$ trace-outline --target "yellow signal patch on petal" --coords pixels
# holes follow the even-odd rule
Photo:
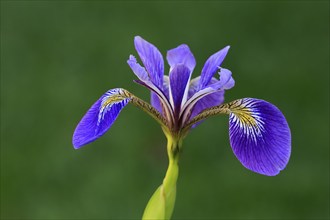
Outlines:
[[[102,104],[102,108],[106,107],[107,105],[112,104],[123,101],[124,100],[128,98],[126,97],[121,96],[123,95],[117,94],[109,97],[105,97],[107,98],[103,100]]]
[[[233,124],[235,126],[243,132],[243,134],[248,136],[250,139],[251,137],[254,142],[257,142],[257,138],[258,138],[262,137],[262,133],[264,130],[264,122],[260,116],[260,114],[254,106],[255,103],[250,99],[241,99],[233,102],[229,103],[230,115],[230,120]]]

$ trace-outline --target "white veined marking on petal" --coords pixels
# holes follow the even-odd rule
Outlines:
[[[104,121],[104,118],[107,112],[111,110],[111,107],[115,104],[121,103],[122,105],[126,105],[129,100],[129,99],[122,96],[120,96],[121,90],[122,89],[115,89],[107,91],[102,99],[98,116],[98,120],[97,125],[98,127],[103,119]],[[113,100],[110,99],[113,98]],[[118,97],[115,96],[117,95]]]
[[[238,110],[233,110],[232,114],[230,114],[230,117],[231,121],[234,125],[234,127],[239,127],[240,131],[249,138],[251,138],[255,144],[257,144],[257,140],[262,138],[264,130],[265,132],[264,124],[265,124],[261,115],[254,106],[253,104],[254,104],[253,100],[248,99],[244,99],[242,103],[239,105],[240,109]]]

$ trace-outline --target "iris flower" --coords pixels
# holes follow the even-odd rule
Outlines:
[[[168,141],[167,150],[169,161],[169,165],[163,182],[150,199],[144,212],[143,219],[170,219],[173,211],[176,195],[176,184],[179,170],[178,166],[179,156],[182,149],[182,142],[191,129],[199,125],[202,121],[211,116],[223,114],[229,115],[229,135],[231,147],[235,155],[244,167],[257,173],[269,176],[276,175],[285,168],[289,160],[291,149],[291,136],[288,124],[284,116],[278,108],[272,104],[263,100],[252,98],[244,98],[223,104],[225,91],[231,89],[235,83],[230,70],[220,67],[228,52],[229,46],[225,47],[208,58],[198,78],[190,79],[196,64],[195,58],[187,45],[183,44],[168,51],[166,58],[170,68],[168,76],[164,74],[164,63],[162,55],[156,47],[137,35],[134,40],[135,48],[142,62],[143,66],[139,64],[134,56],[130,55],[127,63],[138,78],[135,82],[151,90],[151,104],[140,99],[125,89],[117,88],[109,90],[94,103],[78,124],[73,135],[73,146],[77,149],[101,137],[114,123],[122,109],[129,103],[141,108],[159,123]]]

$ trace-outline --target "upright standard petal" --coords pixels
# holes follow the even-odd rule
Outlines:
[[[129,59],[127,62],[130,67],[134,73],[141,81],[145,82],[149,81],[149,84],[153,84],[150,79],[149,76],[144,67],[137,63],[137,61],[133,55],[130,55]],[[162,113],[162,109],[161,102],[157,94],[151,91],[151,102],[152,106],[156,108],[160,113]]]
[[[229,103],[230,115],[229,125],[230,141],[234,154],[245,167],[255,172],[265,175],[272,176],[276,175],[285,168],[289,160],[291,151],[291,136],[289,127],[284,116],[277,107],[263,100],[249,98],[245,98]]]
[[[209,57],[204,66],[201,73],[201,77],[200,82],[199,89],[202,89],[206,87],[209,83],[211,79],[218,69],[225,58],[227,54],[230,47],[228,46],[227,46],[210,57]]]
[[[182,65],[176,65],[171,72],[169,76],[170,80],[170,101],[173,107],[175,115],[179,116],[180,110],[183,102],[186,98],[188,93],[188,88],[191,71],[185,65],[181,64]]]
[[[192,73],[196,63],[195,59],[194,57],[188,46],[184,44],[181,45],[168,51],[167,54],[167,60],[170,66],[171,66],[171,70],[173,69],[175,65],[182,64],[189,68]]]
[[[162,55],[156,47],[142,38],[138,36],[136,36],[134,40],[135,46],[136,49],[147,71],[152,82],[160,88],[162,89],[163,83],[164,67],[164,63]]]
[[[127,105],[130,100],[128,97],[123,94],[123,90],[119,88],[107,91],[99,100],[95,102],[92,106],[87,112],[77,126],[73,135],[73,146],[77,149],[97,139],[103,135],[112,125],[118,116],[121,110]]]

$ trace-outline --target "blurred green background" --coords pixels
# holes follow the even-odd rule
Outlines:
[[[272,2],[250,1],[197,2],[189,1],[176,2],[54,1],[1,1],[1,219],[139,219],[150,196],[161,183],[167,166],[166,140],[158,124],[143,112],[130,105],[122,113],[110,131],[102,138],[79,150],[74,150],[71,143],[72,134],[76,125],[91,104],[110,88],[122,87],[149,101],[149,92],[131,81],[136,78],[126,63],[130,53],[136,55],[133,43],[134,36],[139,35],[156,45],[165,56],[166,51],[182,43],[189,45],[197,60],[194,76],[198,76],[205,61],[210,55],[227,45],[232,47],[222,67],[232,70],[236,83],[235,87],[226,93],[226,101],[244,97],[255,97],[267,100],[278,106],[286,116],[292,130],[292,156],[287,168],[275,177],[267,177],[253,173],[243,167],[235,157],[230,147],[228,137],[228,120],[226,116],[209,119],[193,130],[185,140],[183,153],[181,157],[176,208],[172,219],[329,219],[329,1],[289,1]]]

